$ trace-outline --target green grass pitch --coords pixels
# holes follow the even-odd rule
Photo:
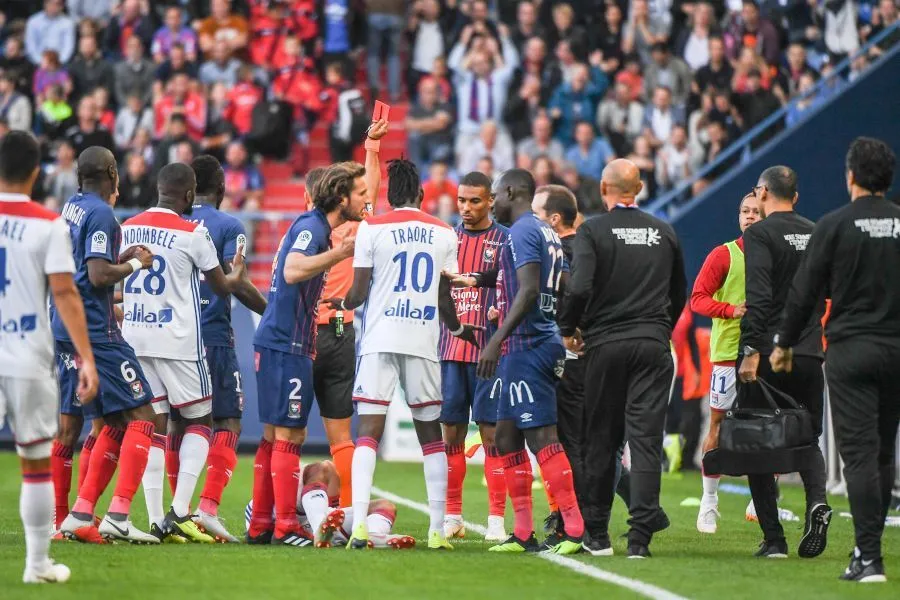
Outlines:
[[[453,552],[433,552],[424,548],[428,517],[401,505],[395,531],[414,535],[424,546],[408,551],[381,550],[362,552],[235,545],[142,547],[123,545],[92,547],[69,542],[53,542],[52,557],[72,568],[72,579],[65,585],[23,586],[21,579],[25,551],[17,509],[20,481],[16,456],[0,452],[0,584],[0,599],[110,598],[117,600],[152,598],[355,599],[489,598],[610,599],[640,597],[634,592],[532,556],[490,554],[478,535],[471,531]],[[696,508],[681,508],[682,499],[700,494],[699,475],[689,474],[680,479],[664,478],[662,503],[672,520],[672,527],[655,538],[651,548],[655,558],[643,561],[627,561],[623,539],[614,541],[616,556],[602,559],[581,555],[576,560],[631,579],[649,583],[683,597],[715,600],[749,598],[824,599],[837,598],[900,599],[900,528],[887,529],[884,547],[889,584],[851,584],[838,581],[852,544],[851,522],[836,515],[848,507],[844,498],[832,498],[835,514],[827,551],[814,561],[795,557],[801,524],[785,524],[791,556],[788,560],[754,559],[752,555],[761,537],[757,525],[744,521],[745,496],[720,493],[721,518],[718,534],[706,537],[695,531]],[[380,463],[376,472],[376,486],[411,500],[426,501],[421,465]],[[243,508],[251,493],[252,457],[243,456],[224,497],[222,513],[235,535],[243,531]],[[466,520],[484,524],[488,508],[480,465],[470,465],[464,497]],[[783,485],[783,506],[800,514],[803,506],[802,490]],[[611,533],[616,537],[626,531],[626,512],[617,499]],[[139,491],[134,506],[133,519],[141,528],[146,526],[143,493]],[[543,519],[547,510],[543,491],[535,492],[536,519]],[[507,508],[507,528],[512,526],[511,508]],[[108,495],[99,505],[108,506]]]

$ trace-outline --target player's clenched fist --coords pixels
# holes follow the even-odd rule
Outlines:
[[[142,270],[152,267],[154,255],[145,245],[138,245],[127,249],[127,250],[120,255],[120,262],[124,263],[133,258],[137,258],[141,263]]]
[[[340,250],[341,254],[346,258],[350,258],[354,255],[355,245],[355,236],[347,236],[341,241]]]

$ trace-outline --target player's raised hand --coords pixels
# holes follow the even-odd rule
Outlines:
[[[237,244],[235,255],[232,260],[232,272],[237,271],[239,272],[241,277],[245,274],[246,268],[244,253],[245,248],[242,243]]]
[[[78,370],[78,386],[76,391],[79,401],[83,404],[87,404],[93,401],[97,394],[99,385],[99,380],[96,368],[94,362],[82,362]]]
[[[477,348],[480,347],[475,334],[476,331],[484,331],[486,327],[470,324],[462,324],[462,331],[457,337],[472,344]]]
[[[474,287],[477,285],[477,281],[474,276],[467,274],[452,273],[446,270],[442,270],[441,275],[448,279],[453,287]]]
[[[372,122],[367,132],[367,137],[373,140],[378,140],[384,137],[388,133],[389,127],[388,121],[384,119],[379,119],[379,120]]]
[[[349,258],[354,255],[355,247],[355,236],[348,236],[343,238],[339,247],[339,251],[344,258]]]
[[[496,307],[492,306],[488,308],[487,317],[489,322],[496,323],[499,319],[500,314],[499,311]]]
[[[500,356],[501,344],[492,338],[485,346],[480,355],[476,372],[478,377],[484,379],[489,379],[494,376]]]

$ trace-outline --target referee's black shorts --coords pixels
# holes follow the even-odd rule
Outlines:
[[[342,337],[337,337],[333,325],[318,325],[316,356],[313,371],[313,383],[320,414],[323,418],[342,419],[351,417],[353,413],[352,394],[355,375],[355,333],[352,323],[345,323]]]

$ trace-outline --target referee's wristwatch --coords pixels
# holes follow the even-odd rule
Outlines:
[[[758,350],[749,345],[745,345],[743,351],[743,356],[748,357],[759,354]]]

